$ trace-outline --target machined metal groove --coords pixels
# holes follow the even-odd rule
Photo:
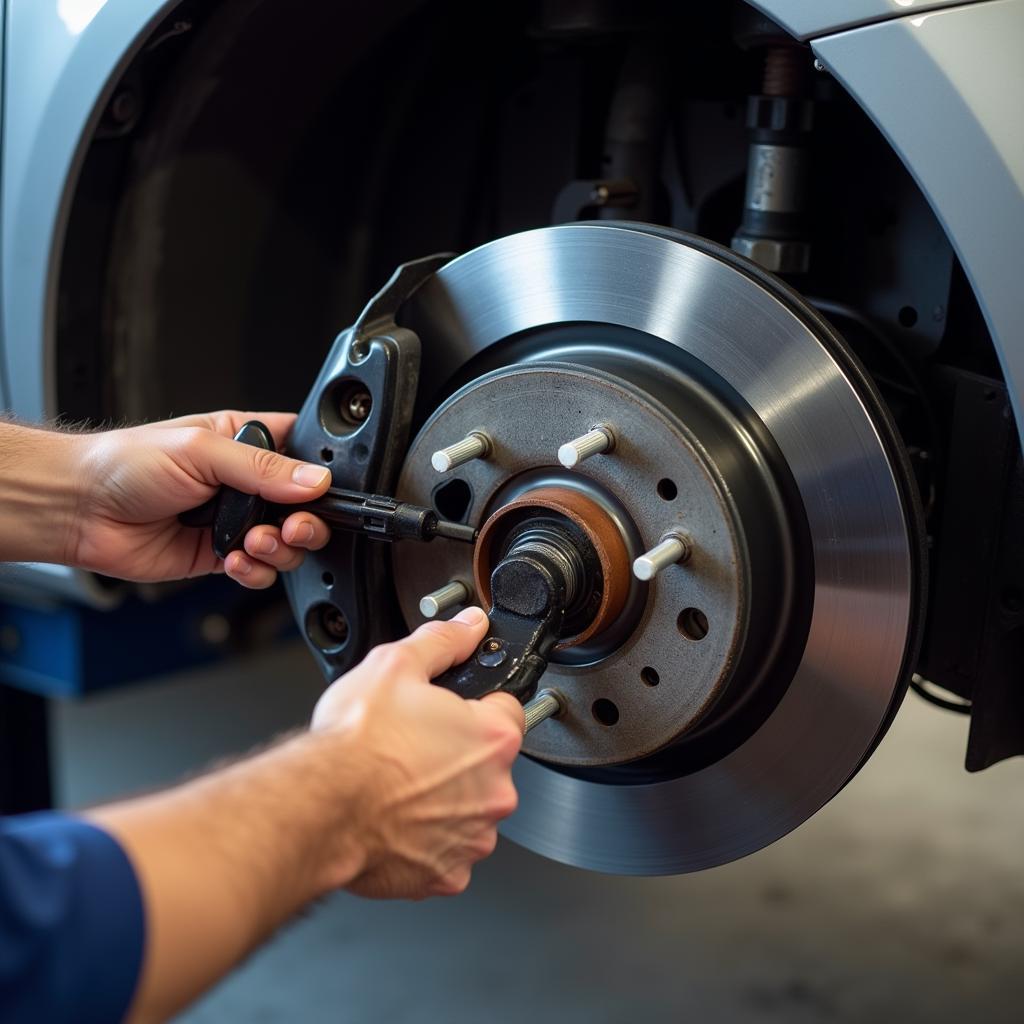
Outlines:
[[[524,736],[530,732],[542,722],[550,718],[556,717],[563,713],[565,705],[564,698],[556,691],[549,689],[542,689],[524,707]]]
[[[480,431],[472,431],[461,440],[436,451],[431,455],[431,463],[436,472],[447,473],[475,459],[487,457],[492,447],[489,437]]]
[[[610,428],[604,425],[598,425],[579,437],[560,446],[557,454],[559,462],[566,468],[573,468],[592,456],[612,451],[614,447],[614,435]]]
[[[555,542],[542,530],[531,530],[517,537],[505,556],[515,553],[523,554],[540,553],[552,560],[557,564],[566,582],[566,590],[565,601],[566,607],[572,607],[584,585],[585,570],[577,552],[566,550],[565,546]]]

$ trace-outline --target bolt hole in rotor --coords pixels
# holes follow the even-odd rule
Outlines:
[[[333,461],[334,454],[332,449],[325,447],[320,451],[321,460],[325,463],[329,463]]]
[[[359,380],[346,379],[325,390],[320,404],[320,418],[323,426],[330,433],[339,437],[345,437],[357,431],[369,418],[373,405],[372,396],[364,384]]]
[[[350,631],[348,621],[344,613],[334,605],[327,602],[321,602],[310,607],[305,617],[305,629],[310,640],[321,652],[333,654],[340,652],[348,642]]]
[[[322,575],[322,581],[325,587],[332,588],[335,582],[333,574],[330,572],[324,572]]]
[[[913,307],[908,305],[901,308],[898,313],[897,318],[901,326],[905,328],[911,328],[915,326],[918,320],[918,315],[917,310]]]
[[[433,505],[438,514],[444,519],[454,522],[464,522],[472,502],[472,491],[467,483],[458,477],[439,486],[433,493]]]
[[[657,483],[657,493],[664,501],[672,501],[677,497],[678,493],[677,485],[671,479],[663,478]]]
[[[616,725],[619,720],[620,715],[618,707],[610,700],[602,698],[595,701],[592,706],[592,713],[595,719],[603,726],[610,727]]]
[[[680,633],[689,640],[697,642],[705,638],[709,630],[709,624],[706,616],[701,610],[691,607],[683,610],[677,618],[677,627]]]
[[[640,677],[643,683],[649,687],[654,687],[660,684],[660,675],[654,668],[647,666],[641,670]]]

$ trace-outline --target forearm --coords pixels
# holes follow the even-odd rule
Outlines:
[[[0,420],[0,561],[31,561],[62,562],[66,560],[78,502],[79,488],[81,435],[31,428]]]
[[[136,868],[146,905],[147,943],[143,973],[134,1003],[133,1020],[165,1020],[211,985],[309,901],[350,881],[363,867],[363,853],[351,837],[358,835],[355,790],[347,781],[343,737],[309,734],[291,739],[254,758],[169,792],[97,810],[89,816],[118,839]]]

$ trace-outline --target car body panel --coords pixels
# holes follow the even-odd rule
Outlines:
[[[53,416],[57,412],[53,373],[57,272],[69,208],[85,145],[110,89],[153,23],[176,3],[141,3],[137,0],[7,0],[2,193],[0,256],[2,263],[2,322],[4,366],[11,411],[32,420]]]
[[[751,0],[752,5],[758,8],[796,37],[803,40],[873,22],[963,4],[965,0]]]
[[[1017,254],[1024,236],[1024,133],[1023,129],[1024,73],[1021,45],[1024,40],[1024,0],[993,0],[886,22],[815,40],[813,50],[880,128],[919,185],[945,229],[977,297],[1004,372],[1019,432],[1024,425],[1024,304]]]

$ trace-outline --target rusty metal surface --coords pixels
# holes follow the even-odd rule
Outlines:
[[[490,576],[495,564],[494,540],[503,520],[510,514],[520,510],[537,508],[555,512],[566,517],[584,532],[593,546],[600,564],[604,584],[599,605],[591,622],[579,633],[562,641],[557,647],[564,649],[583,644],[611,626],[623,610],[630,590],[630,559],[625,540],[610,517],[598,503],[580,491],[568,487],[544,486],[525,492],[522,496],[496,509],[483,525],[474,553],[473,563],[475,583],[485,609],[491,605]]]
[[[684,424],[627,382],[599,370],[548,362],[514,367],[490,374],[460,390],[428,420],[411,447],[397,487],[400,498],[428,503],[437,487],[456,477],[467,483],[473,495],[468,522],[484,523],[499,506],[518,500],[536,487],[516,488],[516,481],[538,471],[547,477],[537,486],[578,491],[585,482],[618,498],[637,536],[624,545],[627,584],[632,590],[631,561],[672,529],[686,530],[694,539],[694,553],[688,564],[671,567],[650,583],[634,585],[640,610],[635,625],[613,649],[585,664],[551,663],[543,683],[566,694],[567,713],[532,730],[523,749],[532,756],[555,764],[585,766],[616,764],[641,758],[671,743],[708,713],[727,685],[745,633],[744,545],[731,505],[698,443]],[[422,622],[418,598],[450,579],[474,579],[469,546],[436,541],[429,545],[395,545],[393,560],[399,604],[410,628]],[[601,420],[617,431],[615,453],[593,457],[571,472],[556,464],[558,446]],[[493,453],[442,476],[430,467],[430,453],[473,430],[487,430],[493,441]],[[698,607],[711,624],[706,638],[688,639],[676,625],[681,611]],[[614,702],[619,718],[611,727],[594,715],[594,704],[601,700]],[[677,493],[670,501],[659,494],[659,482],[671,478]],[[651,668],[658,674],[658,686],[645,682]]]

